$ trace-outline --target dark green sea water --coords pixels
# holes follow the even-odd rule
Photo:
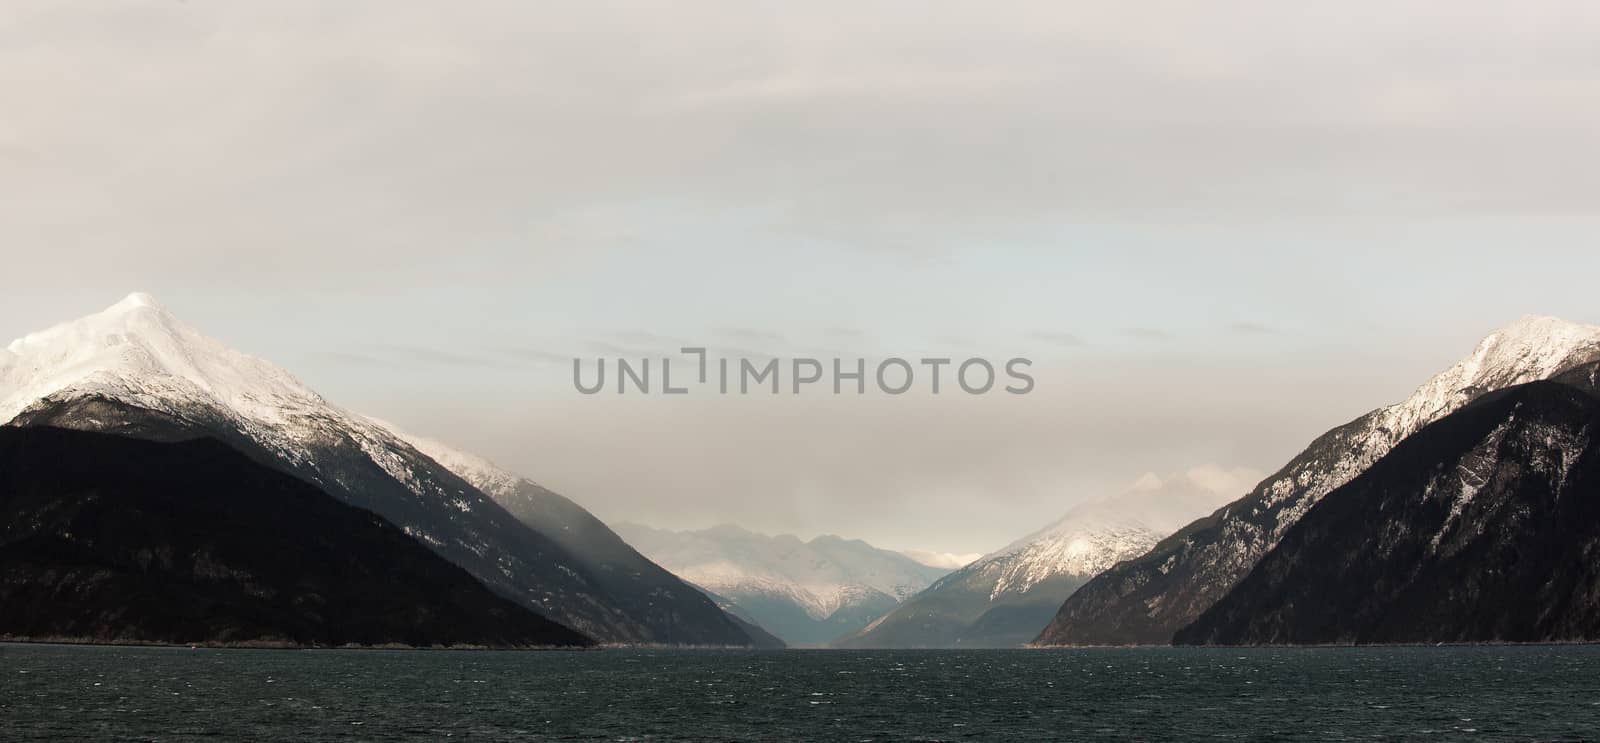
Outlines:
[[[209,650],[3,645],[0,649],[0,740],[78,739],[429,740],[437,739],[712,740],[1594,740],[1600,737],[1600,646],[1342,649],[1109,649],[1054,651],[674,651],[510,652]]]

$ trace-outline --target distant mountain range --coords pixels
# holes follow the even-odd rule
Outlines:
[[[701,614],[694,621],[716,626],[721,618],[710,616],[703,604],[682,601],[685,591],[696,591],[680,578],[644,556],[600,520],[574,502],[526,478],[500,468],[483,458],[454,449],[434,440],[401,431],[391,423],[379,423],[495,500],[519,521],[549,537],[576,557],[593,578],[632,616],[641,617],[654,626],[670,627],[685,622],[679,614],[691,608]],[[731,613],[727,617],[758,647],[783,647],[784,643],[744,617]],[[717,597],[707,596],[715,606]]]
[[[1165,479],[1149,474],[1122,496],[1078,506],[1054,523],[953,572],[854,635],[834,643],[839,647],[874,648],[1017,647],[1030,642],[1049,622],[1068,595],[1093,576],[1123,560],[1139,556],[1184,522],[1227,501],[1256,474],[1208,467]]]
[[[0,354],[0,639],[296,645],[463,645],[509,647],[641,644],[882,648],[1113,644],[1255,644],[1600,640],[1600,378],[1600,328],[1531,316],[1499,330],[1408,398],[1324,433],[1273,476],[1206,467],[1163,479],[1148,475],[1122,496],[1078,505],[1060,520],[989,555],[904,554],[837,537],[767,536],[728,526],[684,533],[627,525],[620,536],[576,503],[473,455],[335,406],[271,363],[236,352],[186,326],[147,296],[135,293],[103,312],[19,338]]]
[[[1463,417],[1442,433],[1424,429],[1496,391],[1569,373],[1600,359],[1600,328],[1532,315],[1487,336],[1468,357],[1433,378],[1402,403],[1374,411],[1322,435],[1283,468],[1240,499],[1182,529],[1145,554],[1101,573],[1069,597],[1036,644],[1167,644],[1175,639],[1191,642],[1241,642],[1410,637],[1432,641],[1432,633],[1407,634],[1415,617],[1382,613],[1394,635],[1371,630],[1372,616],[1296,629],[1290,619],[1318,612],[1397,611],[1406,607],[1448,605],[1437,590],[1477,594],[1478,588],[1446,586],[1437,581],[1461,566],[1442,562],[1385,532],[1420,529],[1433,536],[1446,528],[1433,510],[1440,503],[1456,504],[1475,515],[1470,496],[1479,486],[1452,485],[1447,490],[1425,491],[1431,471],[1455,472],[1466,451],[1479,451],[1474,469],[1459,472],[1464,481],[1544,468],[1537,447],[1524,446],[1489,456],[1478,430],[1465,423],[1516,415],[1495,407]],[[1334,559],[1328,569],[1351,577],[1389,575],[1386,571],[1421,570],[1407,582],[1346,585],[1345,591],[1373,592],[1372,604],[1336,600],[1325,574],[1286,563],[1295,559]],[[1578,472],[1554,478],[1527,477],[1527,489],[1490,490],[1484,504],[1556,515],[1566,511],[1534,503],[1551,491],[1564,492]],[[1544,408],[1571,408],[1564,413],[1582,417],[1581,402],[1534,399],[1565,393],[1540,391],[1518,393],[1542,415],[1561,415]],[[1320,515],[1268,563],[1261,562],[1312,511]],[[1400,458],[1354,483],[1413,435],[1426,440],[1409,444]],[[1524,532],[1530,525],[1518,521],[1509,543],[1541,532],[1546,539],[1566,536],[1562,530]],[[1461,624],[1441,623],[1436,629],[1440,640],[1472,636]],[[1538,598],[1531,583],[1524,593],[1480,589],[1490,602],[1517,595],[1530,600]],[[1504,554],[1471,564],[1480,571],[1501,571]],[[1574,441],[1561,455],[1567,466],[1576,466],[1582,447]],[[1347,485],[1353,486],[1326,510],[1318,509],[1320,500]],[[1353,562],[1341,561],[1347,549],[1379,550]],[[1518,625],[1525,637],[1556,631],[1536,624]],[[1323,532],[1333,522],[1343,523],[1350,532],[1333,537]],[[1408,586],[1409,602],[1389,603],[1400,585]],[[1390,509],[1363,511],[1366,520],[1341,517],[1350,508]],[[1572,436],[1575,432],[1559,424],[1548,428],[1551,436]],[[1504,607],[1490,603],[1471,610],[1493,614]],[[1284,582],[1292,574],[1308,581],[1305,587]],[[1505,525],[1501,513],[1480,526]],[[1285,605],[1293,595],[1309,598]],[[1551,565],[1544,556],[1534,564]]]
[[[792,535],[770,536],[727,525],[696,531],[670,531],[623,523],[617,529],[631,545],[681,577],[710,591],[727,610],[761,626],[793,646],[820,646],[861,629],[949,571],[943,568],[931,567],[898,552],[876,548],[862,541],[824,535],[805,542]]]
[[[485,482],[494,497],[382,425],[332,405],[278,366],[230,349],[184,325],[147,295],[133,294],[103,312],[19,338],[0,353],[0,420],[14,427],[51,426],[169,442],[211,437],[260,464],[298,477],[339,501],[374,513],[473,576],[492,591],[601,642],[748,646],[753,640],[737,621],[720,610],[708,597],[637,556],[579,506],[530,484]],[[505,499],[519,510],[514,514],[495,499]]]

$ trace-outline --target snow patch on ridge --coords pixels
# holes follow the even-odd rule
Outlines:
[[[375,418],[368,418],[368,420],[410,444],[414,448],[485,493],[497,499],[513,496],[521,483],[537,484],[527,478],[504,469],[485,458],[454,448],[437,440],[407,432],[391,422]]]

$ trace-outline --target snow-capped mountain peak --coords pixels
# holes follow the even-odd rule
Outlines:
[[[1056,521],[949,574],[854,635],[837,643],[845,647],[1013,647],[1029,641],[1048,623],[1064,599],[1095,574],[1145,552],[1184,523],[1229,501],[1261,476],[1250,469],[1202,466],[1164,478],[1148,473],[1137,479],[1122,495],[1077,505]]]
[[[411,490],[450,500],[456,510],[467,511],[489,501],[483,494],[421,482],[430,478],[417,473],[411,449],[386,429],[329,403],[280,366],[235,350],[181,322],[150,295],[136,291],[102,311],[23,336],[9,344],[0,357],[0,423],[11,421],[35,406],[47,407],[54,401],[100,397],[184,420],[209,419],[231,428],[293,466],[306,468],[301,474],[337,491],[339,477],[314,463],[318,447],[334,439],[347,439],[388,475]],[[433,544],[435,535],[402,522],[415,537]]]
[[[0,350],[0,424],[41,425],[142,436],[208,436],[321,487],[329,495],[375,513],[473,575],[492,590],[603,641],[748,644],[749,636],[705,598],[627,548],[594,517],[565,499],[517,479],[517,495],[537,509],[529,523],[450,468],[454,466],[470,477],[482,470],[513,478],[485,462],[428,441],[426,454],[383,425],[330,404],[279,366],[227,347],[182,323],[148,294],[134,293],[100,312],[24,336]]]
[[[84,393],[103,393],[155,409],[167,409],[174,400],[200,400],[215,403],[250,421],[269,424],[282,423],[284,411],[328,404],[285,370],[265,361],[233,350],[183,324],[149,295],[136,291],[103,311],[17,338],[0,355],[0,421],[9,420],[39,399],[70,389]]]
[[[1124,495],[1079,505],[1055,522],[973,562],[967,569],[989,574],[995,583],[990,594],[991,601],[1006,593],[1026,593],[1036,585],[1059,575],[1094,576],[1120,561],[1138,556],[1191,518],[1230,501],[1260,478],[1260,473],[1245,468],[1229,469],[1206,465],[1163,479],[1149,472],[1139,477]]]
[[[1196,523],[1183,540],[1099,576],[1068,599],[1050,627],[1037,640],[1042,644],[1099,644],[1133,642],[1165,642],[1226,594],[1323,496],[1354,479],[1410,435],[1492,391],[1554,376],[1579,365],[1600,360],[1600,327],[1529,314],[1490,333],[1468,355],[1422,384],[1406,400],[1371,412],[1321,435],[1277,473],[1206,523]]]
[[[148,308],[165,312],[165,308],[151,295],[145,292],[134,291],[106,310],[108,314],[113,313],[126,312],[142,308]]]
[[[1600,355],[1600,326],[1575,323],[1548,316],[1527,315],[1492,332],[1481,340],[1472,353],[1425,383],[1407,400],[1384,410],[1385,423],[1408,433],[1462,405],[1486,391],[1548,378],[1579,360]]]
[[[1316,471],[1296,472],[1266,485],[1265,498],[1253,507],[1270,509],[1287,502],[1285,514],[1276,519],[1264,544],[1270,545],[1325,493],[1348,481],[1406,437],[1491,391],[1551,377],[1567,368],[1600,357],[1600,326],[1575,323],[1549,316],[1527,315],[1486,335],[1467,356],[1427,381],[1405,400],[1377,410],[1353,424],[1357,427],[1344,451],[1324,468],[1314,463],[1306,465]],[[1234,570],[1241,571],[1254,562],[1254,551],[1238,550]]]
[[[990,592],[991,601],[1006,593],[1025,593],[1039,583],[1057,575],[1091,576],[1120,561],[1141,554],[1165,535],[1135,519],[1106,518],[1097,505],[1091,508],[1078,509],[1050,527],[1025,537],[1002,550],[976,561],[972,567],[985,572],[994,572],[994,584]]]

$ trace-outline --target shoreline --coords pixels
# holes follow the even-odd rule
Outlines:
[[[0,635],[0,645],[128,648],[275,650],[343,650],[468,651],[589,651],[602,649],[598,646],[532,645],[524,646],[458,645],[417,646],[400,643],[388,643],[377,645],[348,644],[342,645],[326,645],[306,644],[282,641],[249,641],[227,642],[210,641],[183,643],[129,639],[108,640],[53,636],[45,637],[25,637]]]
[[[456,651],[479,652],[584,652],[628,650],[782,652],[831,652],[850,653],[893,652],[979,652],[1125,650],[1287,650],[1421,648],[1453,649],[1475,647],[1498,647],[1502,648],[1588,646],[1600,644],[1600,640],[1509,642],[1264,645],[1082,645],[1022,646],[1011,648],[761,648],[750,647],[641,644],[605,644],[586,647],[550,645],[529,646],[443,645],[419,646],[396,643],[377,645],[311,645],[283,642],[261,641],[177,643],[135,640],[96,640],[66,637],[28,637],[0,636],[0,646],[41,646],[72,647],[233,650],[338,651],[412,651],[421,652]]]

